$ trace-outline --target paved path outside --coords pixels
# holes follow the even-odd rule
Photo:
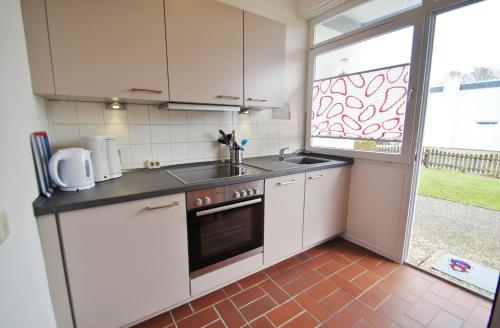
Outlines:
[[[412,234],[408,261],[413,264],[445,276],[470,288],[471,286],[434,270],[432,266],[442,254],[446,252],[472,260],[500,271],[500,211],[487,209],[436,198],[418,195],[416,203],[415,216],[413,221]],[[472,288],[488,296],[492,295],[476,288]]]

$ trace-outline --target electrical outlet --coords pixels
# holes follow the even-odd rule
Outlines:
[[[7,218],[7,214],[4,210],[0,210],[0,244],[4,243],[7,238],[9,234],[9,228]]]
[[[160,168],[160,161],[158,160],[147,160],[146,163],[147,168],[150,169],[155,169]]]

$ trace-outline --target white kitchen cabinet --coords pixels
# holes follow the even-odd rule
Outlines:
[[[275,178],[265,180],[265,201],[264,248],[264,264],[267,265],[283,259],[300,250],[302,246],[304,195],[304,188],[305,174],[302,173]]]
[[[343,232],[345,229],[345,208],[348,173],[349,167],[345,167],[334,168],[309,172],[306,173],[305,192],[304,217],[303,247],[309,247]]]
[[[116,97],[128,99],[168,100],[168,82],[166,52],[164,9],[162,0],[139,1],[131,0],[88,0],[84,1],[70,0],[46,0],[46,7],[56,95],[90,99]]]
[[[185,194],[172,195],[68,212],[59,213],[60,231],[76,327],[116,327],[125,325],[163,310],[190,297]]]
[[[251,13],[245,11],[244,16],[244,88],[245,106],[270,107],[283,107],[284,101],[284,83],[285,61],[285,43],[286,31],[285,24]]]
[[[214,104],[243,105],[243,10],[212,0],[165,0],[165,11],[170,90],[170,100],[174,102],[205,103]]]

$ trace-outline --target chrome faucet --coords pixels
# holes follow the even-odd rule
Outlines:
[[[278,159],[280,161],[284,161],[286,157],[285,152],[285,151],[289,149],[288,147],[284,148],[283,148],[279,150],[279,154]]]
[[[286,147],[279,150],[278,160],[281,161],[283,161],[288,157],[299,152],[304,151],[306,154],[307,152],[306,148],[299,148],[293,152],[289,154],[285,154],[285,151],[289,149],[290,148]]]

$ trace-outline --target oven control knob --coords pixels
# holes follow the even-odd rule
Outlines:
[[[247,192],[248,196],[252,196],[254,193],[252,189],[248,189]]]
[[[254,194],[256,194],[260,193],[260,189],[256,187],[253,189]]]
[[[247,195],[247,191],[243,190],[241,190],[240,193],[242,197],[246,197]]]
[[[235,199],[239,199],[241,197],[240,192],[236,191],[234,193],[234,197]]]
[[[201,198],[197,198],[195,201],[196,206],[202,206],[203,204],[203,202]]]
[[[211,203],[211,199],[209,197],[205,197],[204,196],[203,201],[205,205],[210,205]]]

